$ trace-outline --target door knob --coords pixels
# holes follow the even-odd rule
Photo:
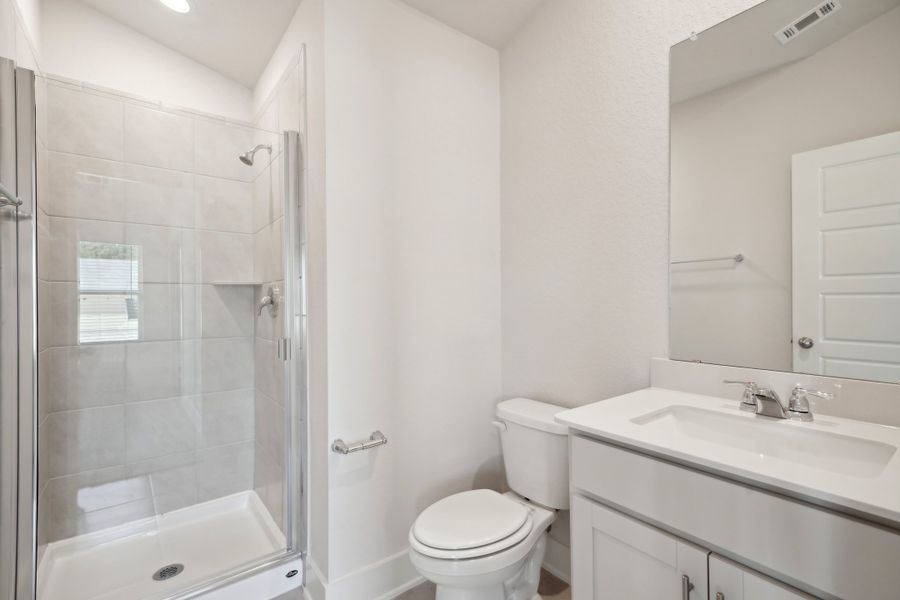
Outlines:
[[[806,349],[811,349],[814,345],[814,341],[810,337],[805,336],[798,338],[798,344],[801,348]]]

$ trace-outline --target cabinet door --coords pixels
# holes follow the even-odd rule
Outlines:
[[[707,560],[708,552],[648,525],[579,496],[574,496],[572,503],[572,546],[573,600],[704,600],[708,599],[707,578]]]
[[[716,555],[712,554],[709,558],[709,600],[814,600],[814,597],[741,566]]]

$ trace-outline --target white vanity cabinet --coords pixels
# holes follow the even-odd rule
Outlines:
[[[814,600],[814,596],[810,596],[714,554],[709,555],[709,600]]]
[[[814,598],[684,540],[588,499],[577,495],[572,498],[572,586],[574,600],[620,600],[624,598],[642,600],[809,600]]]
[[[573,496],[571,505],[572,531],[572,587],[574,600],[619,600],[623,599],[672,600],[707,600],[707,569],[708,551],[579,496]]]

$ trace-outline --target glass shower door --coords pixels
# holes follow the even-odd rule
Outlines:
[[[39,446],[37,599],[50,600],[173,598],[208,587],[250,567],[279,560],[300,549],[300,455],[301,399],[297,398],[301,300],[299,149],[297,134],[283,134],[131,99],[67,82],[46,80],[46,134],[37,147],[45,170],[38,193]]]

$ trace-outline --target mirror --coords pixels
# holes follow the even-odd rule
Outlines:
[[[670,91],[671,153],[670,356],[674,359],[900,383],[900,0],[768,0],[739,15],[674,46],[671,52]]]

